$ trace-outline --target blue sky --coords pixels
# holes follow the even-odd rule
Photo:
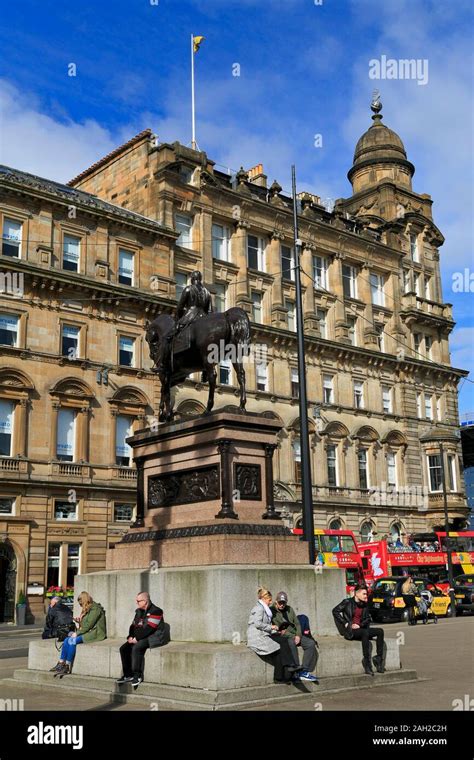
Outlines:
[[[474,278],[473,245],[473,149],[472,0],[383,0],[323,0],[320,6],[313,0],[157,0],[82,0],[81,4],[25,0],[2,11],[0,90],[2,112],[1,161],[64,182],[143,128],[151,127],[161,141],[190,142],[190,112],[189,39],[192,32],[206,38],[196,58],[197,141],[213,160],[232,169],[263,163],[270,182],[276,179],[288,190],[292,162],[297,166],[298,186],[329,199],[347,196],[351,190],[346,175],[357,139],[370,124],[369,102],[375,85],[382,93],[384,122],[400,134],[410,159],[415,165],[414,190],[432,194],[434,219],[447,239],[441,253],[445,301],[452,303],[457,324],[451,340],[453,365],[474,370],[472,292],[452,292],[453,274],[467,270]],[[429,76],[426,86],[411,80],[372,81],[368,76],[369,60],[382,57],[427,59]],[[460,393],[461,412],[474,411],[474,384],[464,381]],[[69,63],[76,63],[77,76],[68,76]],[[322,147],[315,147],[314,134],[322,134]],[[240,64],[240,77],[233,76],[233,65]]]

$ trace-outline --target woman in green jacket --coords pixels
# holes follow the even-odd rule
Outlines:
[[[106,631],[106,622],[105,611],[99,603],[93,601],[92,597],[86,592],[82,592],[77,599],[82,609],[81,615],[74,619],[79,625],[77,632],[70,633],[64,642],[62,648],[59,662],[51,670],[61,677],[66,674],[70,674],[76,651],[76,645],[83,643],[87,643],[104,640],[107,636]]]

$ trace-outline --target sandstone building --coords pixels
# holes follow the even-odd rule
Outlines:
[[[0,175],[0,209],[3,237],[0,271],[6,276],[0,303],[1,372],[0,377],[0,618],[3,586],[68,584],[79,565],[82,573],[103,568],[106,547],[118,539],[132,519],[135,480],[125,439],[130,430],[149,425],[158,406],[159,382],[151,370],[143,331],[147,319],[173,307],[192,270],[201,269],[219,311],[238,304],[249,313],[256,350],[247,364],[248,409],[279,418],[283,427],[274,461],[277,506],[291,526],[301,523],[300,456],[292,204],[276,181],[269,185],[261,165],[232,174],[220,170],[204,152],[159,142],[148,129],[89,168],[65,186],[5,168]],[[349,177],[353,193],[327,212],[316,195],[299,193],[307,377],[316,527],[341,527],[353,530],[357,537],[429,530],[444,524],[439,445],[443,441],[451,527],[463,528],[467,518],[458,434],[457,384],[466,373],[451,366],[448,339],[454,325],[450,305],[443,301],[438,255],[444,239],[432,220],[431,197],[412,191],[413,165],[409,162],[402,142],[376,112],[371,126],[358,141]],[[176,389],[175,407],[182,416],[204,410],[207,391],[196,374]],[[238,389],[231,363],[220,365],[216,406],[237,404]],[[23,295],[16,294],[6,275],[23,274]],[[42,595],[29,596],[31,611],[41,608]]]
[[[104,569],[106,547],[119,538],[130,525],[135,504],[136,474],[125,439],[132,429],[144,427],[156,404],[156,387],[143,334],[146,319],[168,306],[175,293],[171,251],[177,234],[162,224],[57,183],[4,167],[0,171],[0,211],[3,234],[1,256],[2,289],[0,307],[0,620],[12,620],[19,590],[28,591],[30,614],[42,616],[45,590],[51,586],[72,586],[75,573]],[[163,290],[161,296],[149,289],[149,284],[158,269]]]

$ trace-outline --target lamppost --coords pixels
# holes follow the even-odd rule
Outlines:
[[[312,494],[311,469],[309,442],[309,431],[307,415],[307,398],[304,347],[304,332],[300,264],[301,242],[298,236],[298,228],[295,166],[292,165],[292,182],[294,229],[295,267],[296,302],[298,371],[299,379],[299,403],[302,485],[303,527],[303,540],[308,541],[308,550],[309,564],[314,565],[315,561],[314,524]]]
[[[441,441],[439,445],[440,454],[442,481],[444,510],[446,541],[447,567],[448,573],[450,604],[451,602],[451,616],[455,615],[455,603],[454,584],[452,560],[451,547],[451,543],[449,535],[449,521],[447,495],[444,458],[444,449],[443,444]]]

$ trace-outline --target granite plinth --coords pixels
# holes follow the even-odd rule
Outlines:
[[[153,562],[162,567],[233,564],[304,564],[307,560],[307,545],[291,534],[274,510],[272,460],[282,423],[261,415],[232,413],[228,410],[218,410],[211,414],[177,423],[164,424],[155,429],[145,429],[128,439],[137,465],[137,524],[107,553],[106,568],[112,570],[138,568]]]
[[[224,565],[169,568],[149,567],[136,570],[105,571],[77,576],[75,582],[75,598],[83,589],[104,606],[107,616],[107,630],[110,637],[125,636],[134,613],[136,592],[149,591],[153,602],[164,610],[166,621],[171,625],[171,640],[197,642],[232,642],[236,640],[245,641],[249,612],[255,603],[257,588],[263,584],[275,594],[283,588],[289,595],[290,603],[297,612],[308,615],[313,630],[320,635],[334,635],[334,625],[331,610],[345,595],[345,573],[340,569],[268,564],[255,566]]]

